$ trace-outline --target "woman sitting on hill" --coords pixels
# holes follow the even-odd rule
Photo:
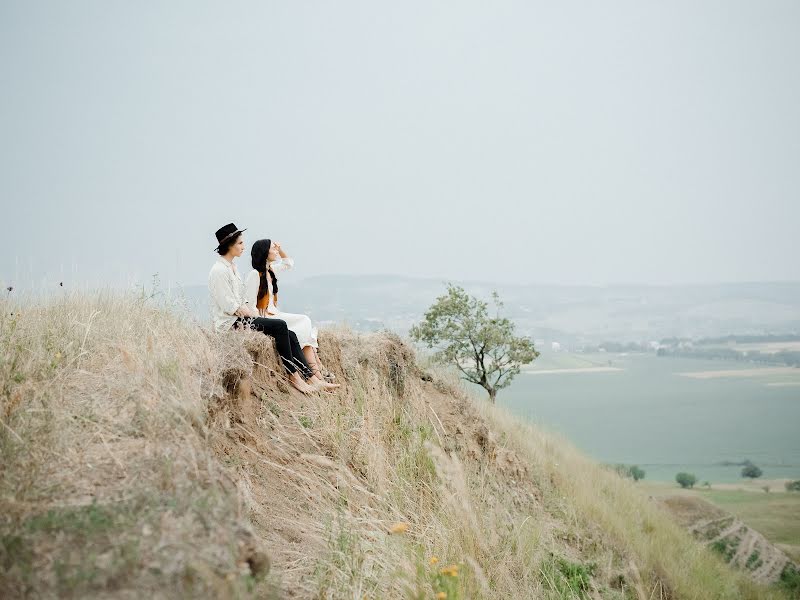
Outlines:
[[[323,369],[317,353],[318,343],[316,329],[307,315],[283,312],[278,307],[278,283],[276,272],[292,269],[295,263],[282,248],[279,242],[273,242],[268,239],[260,239],[253,244],[251,252],[253,270],[249,273],[245,281],[245,299],[249,307],[255,308],[262,317],[279,319],[285,321],[289,329],[296,334],[304,355],[314,374],[313,383],[325,389],[334,389],[340,385],[326,382],[323,376]]]
[[[295,333],[288,329],[286,322],[276,318],[263,318],[245,302],[243,282],[233,262],[234,258],[241,256],[244,250],[243,230],[239,230],[231,223],[217,230],[216,235],[219,244],[215,251],[220,255],[210,270],[208,282],[211,300],[211,310],[215,331],[250,328],[257,330],[275,339],[276,348],[282,363],[288,374],[290,384],[303,393],[309,393],[323,387],[319,385],[312,386],[305,382],[314,378],[311,370],[306,362]]]

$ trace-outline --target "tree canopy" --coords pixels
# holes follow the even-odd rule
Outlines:
[[[697,481],[696,475],[684,472],[679,472],[676,476],[676,481],[681,487],[686,488],[692,488]]]
[[[753,479],[758,478],[762,476],[763,472],[760,468],[748,460],[747,463],[743,468],[740,475],[744,478],[749,478]]]
[[[498,391],[508,386],[519,372],[522,365],[529,364],[540,355],[528,337],[518,337],[514,335],[515,326],[512,321],[499,315],[502,304],[496,292],[491,295],[495,306],[495,316],[490,315],[488,303],[468,295],[461,286],[448,285],[446,294],[439,297],[426,313],[422,322],[410,329],[411,338],[436,350],[434,357],[437,361],[454,365],[460,372],[463,378],[484,388],[494,403]]]

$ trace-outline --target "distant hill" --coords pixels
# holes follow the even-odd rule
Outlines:
[[[711,337],[732,334],[800,333],[800,282],[748,283],[660,286],[628,285],[593,286],[521,285],[474,282],[455,282],[471,293],[488,298],[492,290],[497,290],[505,304],[505,312],[513,318],[522,332],[547,341],[558,341],[567,346],[612,341],[632,341],[657,340],[668,337]],[[316,321],[346,322],[361,331],[386,328],[403,333],[420,318],[426,309],[445,288],[445,280],[381,275],[360,276],[332,275],[293,281],[289,275],[281,286],[280,295],[284,311],[309,313]],[[208,318],[206,286],[190,286],[185,292],[193,311],[202,319]]]

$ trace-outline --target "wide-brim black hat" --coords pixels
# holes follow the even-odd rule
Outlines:
[[[218,241],[218,246],[213,250],[215,251],[219,250],[220,246],[228,240],[240,233],[246,231],[246,229],[239,230],[233,223],[229,223],[216,231],[216,237]]]

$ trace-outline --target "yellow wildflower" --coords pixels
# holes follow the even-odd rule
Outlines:
[[[401,534],[407,531],[409,527],[409,524],[404,522],[399,522],[392,526],[389,530],[389,534]]]
[[[447,598],[447,593],[443,591],[441,591],[437,593],[435,597],[439,600],[443,600]]]
[[[453,577],[457,577],[458,573],[458,565],[454,564],[440,570],[440,573],[444,575]]]
[[[434,565],[438,563],[439,561],[439,560],[436,556],[432,556],[429,561],[431,565]]]

